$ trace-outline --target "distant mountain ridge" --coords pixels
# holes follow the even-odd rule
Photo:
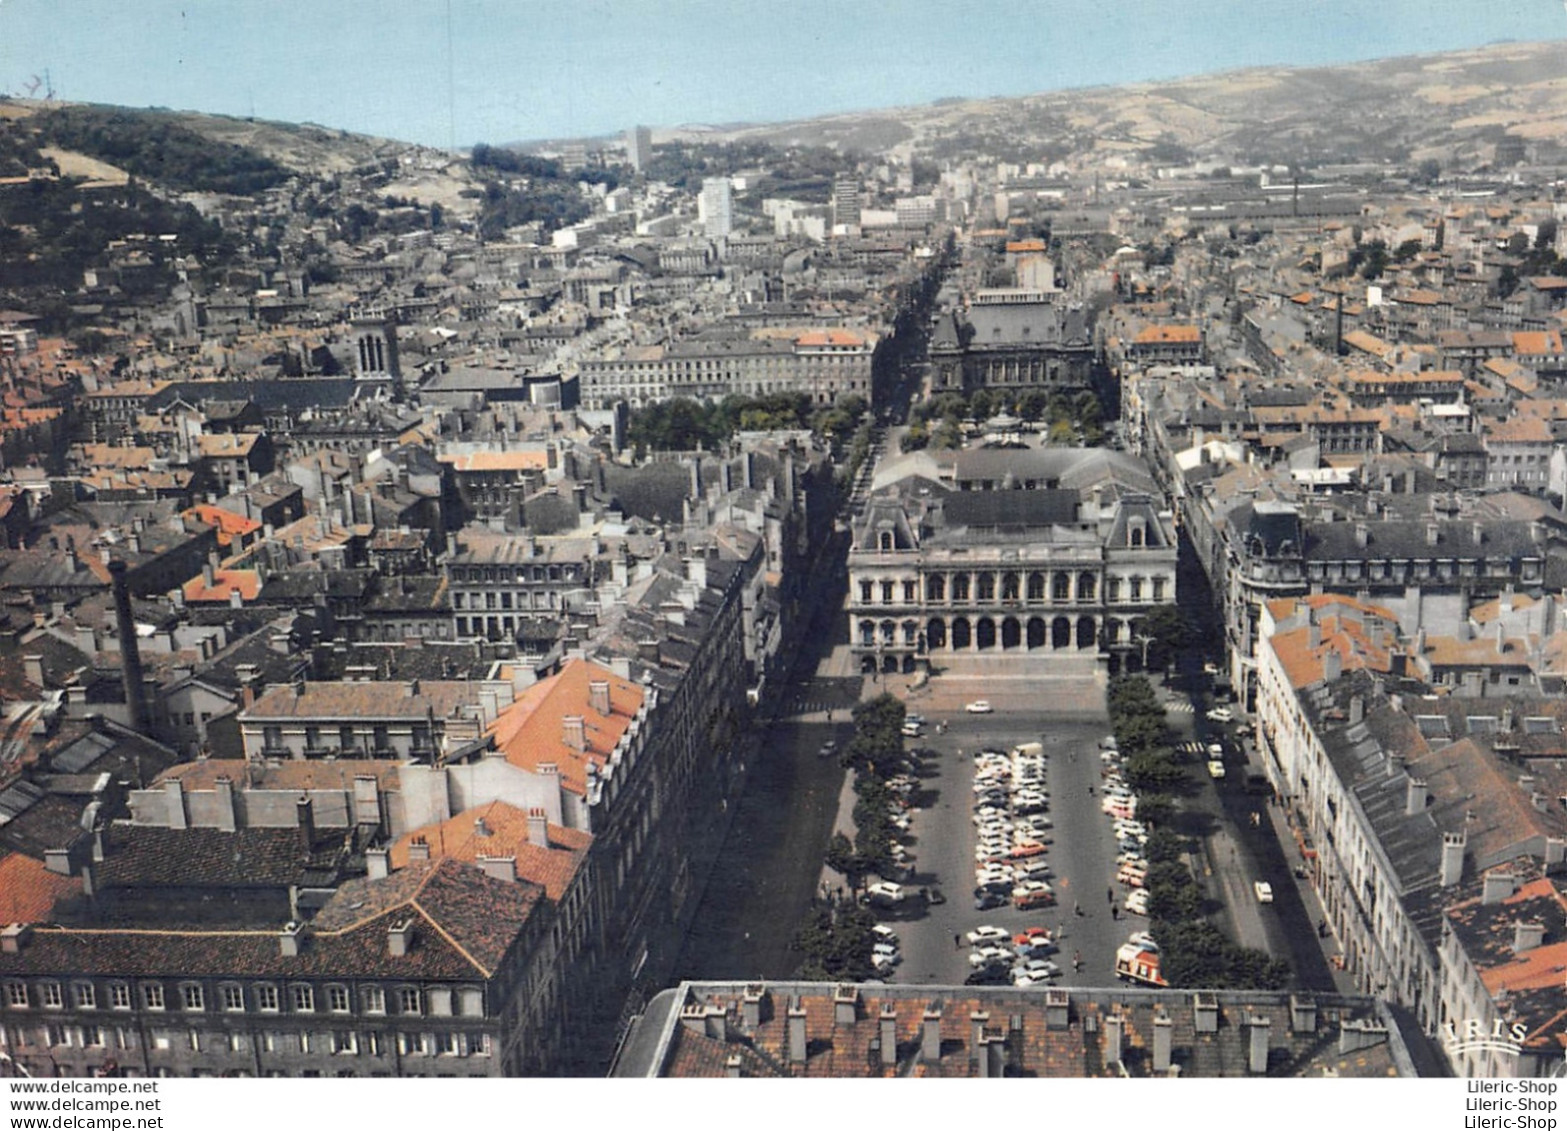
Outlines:
[[[1161,163],[1201,160],[1313,164],[1483,160],[1503,137],[1518,138],[1542,160],[1567,159],[1567,41],[1497,43],[1476,49],[1311,68],[1260,67],[1158,82],[1060,90],[1025,96],[976,99],[949,97],[918,106],[847,112],[788,122],[654,128],[654,141],[726,142],[755,141],[781,146],[822,145],[880,155],[894,152],[940,159],[977,156],[1038,161],[1087,154],[1140,156]],[[422,146],[317,126],[176,111],[178,123],[216,142],[240,146],[292,170],[331,174],[361,168]],[[0,117],[22,117],[58,104],[0,99]],[[592,144],[613,144],[613,139],[579,139]]]

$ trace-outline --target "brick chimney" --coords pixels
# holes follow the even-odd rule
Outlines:
[[[589,684],[589,704],[592,709],[601,716],[609,716],[611,712],[610,685],[607,680],[591,680]]]
[[[1425,811],[1429,797],[1429,788],[1427,782],[1423,779],[1410,777],[1407,782],[1405,815],[1416,815]]]
[[[19,954],[28,943],[32,932],[31,924],[11,923],[0,929],[0,953],[9,954]]]
[[[586,752],[585,717],[578,715],[564,717],[563,722],[563,740],[566,746],[579,753]]]
[[[150,733],[151,727],[146,704],[142,665],[126,575],[128,567],[122,559],[111,559],[108,564],[111,580],[121,654],[121,675],[131,728],[139,733]]]
[[[976,1057],[981,1055],[986,1029],[990,1020],[989,1011],[979,1010],[970,1013],[970,1055]]]
[[[215,804],[217,828],[223,831],[232,832],[236,830],[237,816],[233,783],[227,776],[219,776],[214,783]]]
[[[290,921],[279,932],[279,939],[280,955],[284,957],[297,957],[300,953],[303,946],[304,936],[304,928],[302,924],[296,921]]]
[[[408,847],[408,858],[410,862],[421,861],[427,861],[431,859],[430,848],[427,840],[421,836],[411,841]]]
[[[300,843],[302,852],[307,855],[313,851],[315,838],[315,827],[312,800],[307,796],[299,799],[296,803],[297,824],[300,834]]]

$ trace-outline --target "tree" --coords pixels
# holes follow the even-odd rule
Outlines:
[[[834,834],[825,857],[826,866],[844,876],[846,883],[851,890],[857,891],[862,884],[866,873],[861,860],[855,850],[855,846],[848,836],[840,832]]]
[[[1191,625],[1186,613],[1180,606],[1173,604],[1157,606],[1142,617],[1139,622],[1141,634],[1151,640],[1148,656],[1149,667],[1164,667],[1192,643],[1193,635]]]

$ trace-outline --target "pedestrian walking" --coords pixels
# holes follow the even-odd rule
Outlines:
[[[1080,951],[1074,951],[1073,960],[1074,971],[1080,971],[1082,963],[1082,960]]]
[[[1074,914],[1080,917],[1084,915],[1079,902],[1074,902]]]
[[[962,948],[962,939],[960,934],[955,933],[953,937],[955,948],[959,950]]]
[[[1119,915],[1119,908],[1113,902],[1110,909],[1113,921],[1118,921]]]
[[[1114,902],[1115,893],[1113,887],[1107,889],[1107,903],[1113,904]]]

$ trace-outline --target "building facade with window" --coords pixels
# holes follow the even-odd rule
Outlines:
[[[928,481],[909,480],[873,497],[856,529],[848,560],[850,643],[865,671],[911,672],[923,665],[943,666],[959,656],[1026,657],[1059,663],[1071,659],[1107,664],[1114,672],[1143,666],[1141,618],[1155,606],[1175,602],[1177,545],[1173,523],[1152,494],[1122,490],[1014,489],[948,491]]]
[[[308,926],[293,922],[274,930],[90,929],[13,924],[0,931],[0,1042],[13,1063],[32,1076],[465,1077],[518,1074],[531,1056],[539,1019],[527,1006],[532,981],[541,976],[530,961],[550,923],[539,885],[495,879],[472,865],[448,860],[417,862],[385,878],[349,881]]]

